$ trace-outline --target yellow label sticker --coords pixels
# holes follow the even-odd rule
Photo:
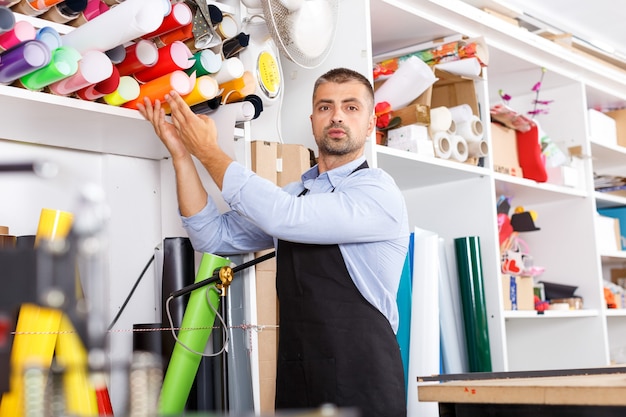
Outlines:
[[[280,92],[281,78],[280,71],[277,60],[275,59],[274,55],[267,51],[263,51],[259,55],[257,63],[258,80],[262,91],[270,98],[276,97]]]

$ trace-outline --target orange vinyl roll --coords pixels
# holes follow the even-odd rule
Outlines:
[[[245,97],[255,92],[256,87],[254,75],[249,71],[245,71],[243,76],[237,79],[229,81],[220,85],[223,90],[223,97],[225,98],[226,104],[243,100]]]
[[[182,96],[183,100],[190,106],[192,106],[212,99],[218,95],[220,90],[216,80],[212,77],[208,75],[206,75],[196,78],[194,87],[189,94]],[[162,102],[162,107],[167,115],[172,111],[171,110],[167,102]]]
[[[184,71],[177,70],[140,85],[140,91],[139,95],[136,99],[123,104],[122,107],[137,109],[137,103],[142,103],[147,96],[153,103],[157,100],[164,102],[165,96],[173,90],[178,92],[182,96],[189,94],[193,89],[195,82],[195,76],[191,79]]]
[[[193,23],[192,23],[177,29],[166,33],[158,37],[158,39],[163,45],[167,45],[172,43],[176,41],[180,41],[184,42],[193,37],[192,27],[193,29]]]
[[[37,10],[44,11],[57,4],[62,2],[64,0],[31,0],[33,1],[29,1],[29,3],[33,8]]]

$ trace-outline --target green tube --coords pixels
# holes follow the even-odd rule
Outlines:
[[[473,372],[491,372],[492,368],[489,342],[488,321],[485,298],[480,247],[480,240],[478,236],[471,236],[454,239],[455,249],[459,279],[468,354],[469,370]]]
[[[75,74],[78,70],[78,63],[81,58],[81,54],[75,49],[71,47],[63,46],[53,50],[50,62],[45,66],[21,77],[20,81],[25,88],[35,91],[40,90],[49,85]]]
[[[210,290],[206,286],[194,290],[191,294],[181,322],[181,329],[178,334],[179,343],[175,345],[172,354],[164,379],[160,395],[158,409],[159,415],[182,415],[201,360],[202,356],[189,351],[184,346],[198,352],[203,352],[208,341],[220,301],[220,297],[216,291]],[[204,253],[194,282],[202,281],[210,277],[216,269],[230,264],[230,260],[212,254]],[[208,302],[207,301],[207,291],[209,291]]]

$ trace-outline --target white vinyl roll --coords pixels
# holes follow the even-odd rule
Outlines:
[[[476,142],[482,140],[484,136],[484,131],[482,122],[479,117],[475,116],[471,116],[472,117],[468,120],[461,121],[456,123],[456,134],[461,136],[468,141],[472,141]]]
[[[419,58],[415,56],[411,56],[402,62],[399,67],[375,92],[375,103],[387,102],[391,105],[392,109],[399,109],[407,106],[412,101],[418,97],[432,85],[436,80],[434,73],[431,67]]]
[[[451,135],[446,131],[438,131],[433,134],[432,138],[434,150],[436,156],[442,159],[449,159],[452,154],[452,142]]]
[[[473,115],[473,112],[469,104],[463,104],[455,106],[449,108],[452,118],[457,124],[463,121],[467,121],[471,119]]]
[[[450,158],[457,161],[462,162],[466,161],[469,155],[468,145],[466,140],[461,136],[456,134],[451,136],[451,154]]]
[[[452,122],[452,115],[449,109],[444,106],[434,108],[430,109],[430,121],[429,130],[432,132],[443,131],[447,131],[450,129]]]

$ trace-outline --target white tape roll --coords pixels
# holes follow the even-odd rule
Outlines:
[[[463,104],[454,106],[449,109],[453,119],[456,123],[469,120],[473,117],[473,112],[469,104]]]
[[[478,141],[467,141],[468,151],[468,157],[482,157],[487,156],[488,152],[488,144],[486,140],[483,139]]]
[[[450,158],[460,162],[463,162],[467,160],[469,154],[467,142],[462,136],[458,135],[451,135],[451,154]]]
[[[432,134],[432,139],[434,150],[436,156],[442,159],[450,159],[452,152],[452,141],[449,133],[445,131],[439,131]]]
[[[484,136],[484,132],[483,125],[480,119],[476,116],[471,116],[470,120],[460,121],[456,121],[456,134],[461,136],[468,141],[472,141],[476,142],[482,140]]]

